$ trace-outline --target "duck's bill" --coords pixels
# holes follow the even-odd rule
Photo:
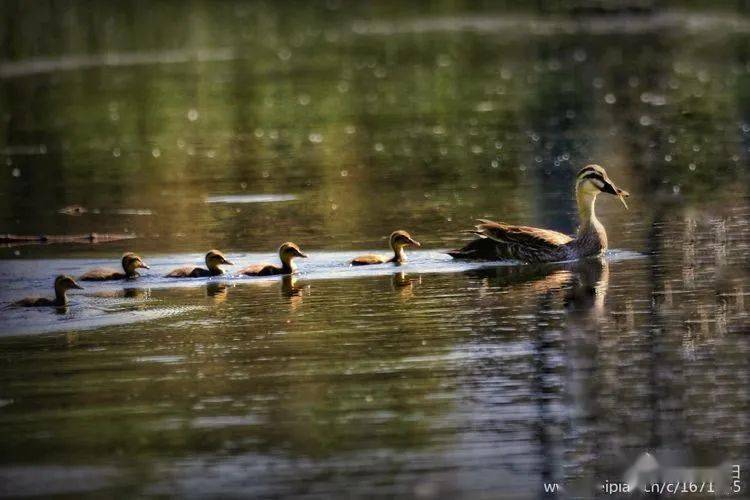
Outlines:
[[[629,196],[628,192],[619,188],[615,187],[616,195],[622,203],[626,209],[630,209],[629,208],[625,200],[625,198]]]
[[[222,264],[227,265],[235,265],[232,262],[225,259],[222,263]]]
[[[627,211],[629,208],[625,200],[625,197],[628,196],[627,192],[622,192],[624,193],[618,193],[618,195],[617,195],[619,199],[626,209]]]
[[[150,269],[150,267],[146,264],[142,262],[141,262],[139,266],[137,267],[145,269]]]
[[[409,241],[412,246],[417,247],[421,247],[421,243],[415,240],[411,239]]]
[[[627,210],[628,206],[625,200],[625,198],[629,196],[628,192],[619,188],[611,182],[605,182],[602,188],[603,192],[617,196],[622,203]]]
[[[76,289],[83,290],[84,288],[77,283],[75,281],[71,286],[71,288]]]
[[[298,250],[297,253],[296,251],[298,257],[304,258],[308,258],[308,256],[307,254],[303,252]]]

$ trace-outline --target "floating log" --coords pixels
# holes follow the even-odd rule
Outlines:
[[[0,244],[35,244],[70,243],[99,243],[116,241],[121,240],[132,239],[137,236],[133,234],[109,234],[90,233],[81,235],[26,235],[0,234]]]

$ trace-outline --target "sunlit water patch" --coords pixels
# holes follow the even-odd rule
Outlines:
[[[138,234],[138,239],[82,244],[67,238],[54,245],[0,246],[0,306],[27,295],[51,296],[54,275],[117,266],[123,251],[136,251],[153,267],[133,282],[84,283],[63,315],[49,309],[0,311],[0,332],[22,329],[29,335],[0,336],[0,496],[55,496],[332,497],[465,498],[539,498],[544,481],[562,483],[568,496],[597,498],[603,478],[617,478],[643,450],[683,459],[686,466],[744,458],[750,448],[748,269],[750,231],[747,189],[748,97],[747,15],[696,1],[676,12],[651,1],[641,14],[596,13],[600,2],[568,2],[503,11],[443,2],[414,6],[401,2],[308,4],[192,1],[180,17],[170,3],[151,2],[148,9],[129,8],[121,2],[72,2],[63,9],[51,2],[0,3],[14,27],[0,75],[5,105],[0,154],[0,232],[18,235]],[[456,248],[470,238],[463,231],[480,217],[572,233],[579,223],[573,189],[578,168],[600,162],[615,181],[632,194],[628,212],[611,197],[600,196],[596,209],[612,246],[641,253],[610,252],[607,259],[545,265],[455,262],[437,250],[413,251],[404,266],[348,267],[349,259],[365,252],[387,253],[386,235],[399,227],[409,231],[428,249]],[[234,276],[243,265],[279,261],[274,249],[284,240],[296,241],[311,255],[294,278]],[[177,280],[163,277],[177,265],[201,265],[209,248],[220,248],[235,263],[222,278]],[[297,201],[254,197],[293,192]],[[174,39],[194,49],[174,51]]]
[[[298,199],[295,195],[289,194],[249,194],[247,195],[214,195],[206,197],[206,203],[244,204],[249,203],[267,203],[291,201]]]
[[[21,308],[13,306],[13,302],[26,296],[52,296],[51,283],[57,274],[81,275],[88,269],[112,264],[100,259],[91,260],[71,259],[3,261],[0,271],[0,279],[7,284],[0,293],[0,316],[5,322],[4,335],[80,330],[157,320],[189,312],[202,305],[174,304],[164,307],[158,298],[152,297],[152,290],[205,287],[208,296],[220,299],[226,295],[228,287],[253,284],[265,286],[281,280],[291,295],[302,284],[309,284],[319,280],[342,280],[393,275],[395,287],[410,286],[411,280],[422,275],[440,273],[457,273],[475,270],[508,267],[525,267],[518,262],[475,262],[455,260],[441,251],[412,251],[408,261],[399,265],[388,263],[366,266],[349,266],[350,259],[364,252],[353,252],[313,252],[309,259],[299,259],[299,272],[291,277],[268,276],[258,277],[239,275],[236,270],[253,263],[276,262],[276,254],[229,253],[236,266],[228,266],[226,275],[207,278],[169,278],[165,275],[174,267],[185,264],[201,265],[201,255],[195,254],[164,256],[147,259],[151,268],[136,279],[98,282],[81,282],[85,290],[69,292],[69,305],[64,308]],[[610,263],[643,257],[635,252],[613,250],[606,255]],[[565,263],[550,265],[565,267]]]
[[[359,255],[372,253],[387,256],[384,252],[360,250],[356,251],[320,252],[309,252],[309,258],[295,260],[299,269],[294,278],[308,280],[341,279],[400,274],[454,273],[475,269],[505,266],[527,266],[514,261],[473,261],[453,259],[442,250],[421,250],[408,253],[408,260],[401,264],[387,263],[363,266],[350,266],[351,260]],[[150,266],[150,270],[141,270],[142,274],[138,279],[94,282],[80,282],[87,291],[81,292],[72,291],[71,296],[79,295],[106,296],[108,291],[141,289],[203,286],[209,283],[228,283],[237,284],[280,280],[278,276],[246,276],[239,274],[239,270],[248,265],[264,263],[279,265],[277,253],[250,253],[229,251],[225,254],[235,265],[223,266],[225,275],[206,278],[169,278],[165,276],[175,267],[188,266],[205,267],[203,254],[181,254],[144,258]],[[0,265],[0,279],[4,280],[6,285],[0,292],[0,304],[13,302],[17,298],[29,293],[50,294],[52,281],[57,274],[67,274],[76,277],[93,268],[115,266],[117,262],[101,259],[47,259],[43,260],[4,260]],[[606,255],[607,261],[614,262],[642,258],[643,254],[625,250],[609,250]]]

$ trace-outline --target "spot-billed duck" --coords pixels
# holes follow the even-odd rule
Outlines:
[[[595,216],[595,204],[597,196],[602,192],[618,197],[627,210],[627,205],[624,199],[629,193],[617,187],[600,165],[589,165],[579,171],[576,178],[575,190],[580,222],[580,226],[575,237],[547,229],[512,225],[481,219],[475,230],[470,231],[480,237],[462,248],[447,253],[457,259],[482,260],[515,260],[531,263],[551,262],[571,260],[600,254],[607,249],[607,236],[604,227]]]

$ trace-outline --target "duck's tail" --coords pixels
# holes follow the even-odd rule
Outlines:
[[[450,250],[446,253],[455,259],[464,260],[498,260],[496,245],[497,247],[497,243],[478,232],[473,230],[468,232],[480,236],[459,249]]]

